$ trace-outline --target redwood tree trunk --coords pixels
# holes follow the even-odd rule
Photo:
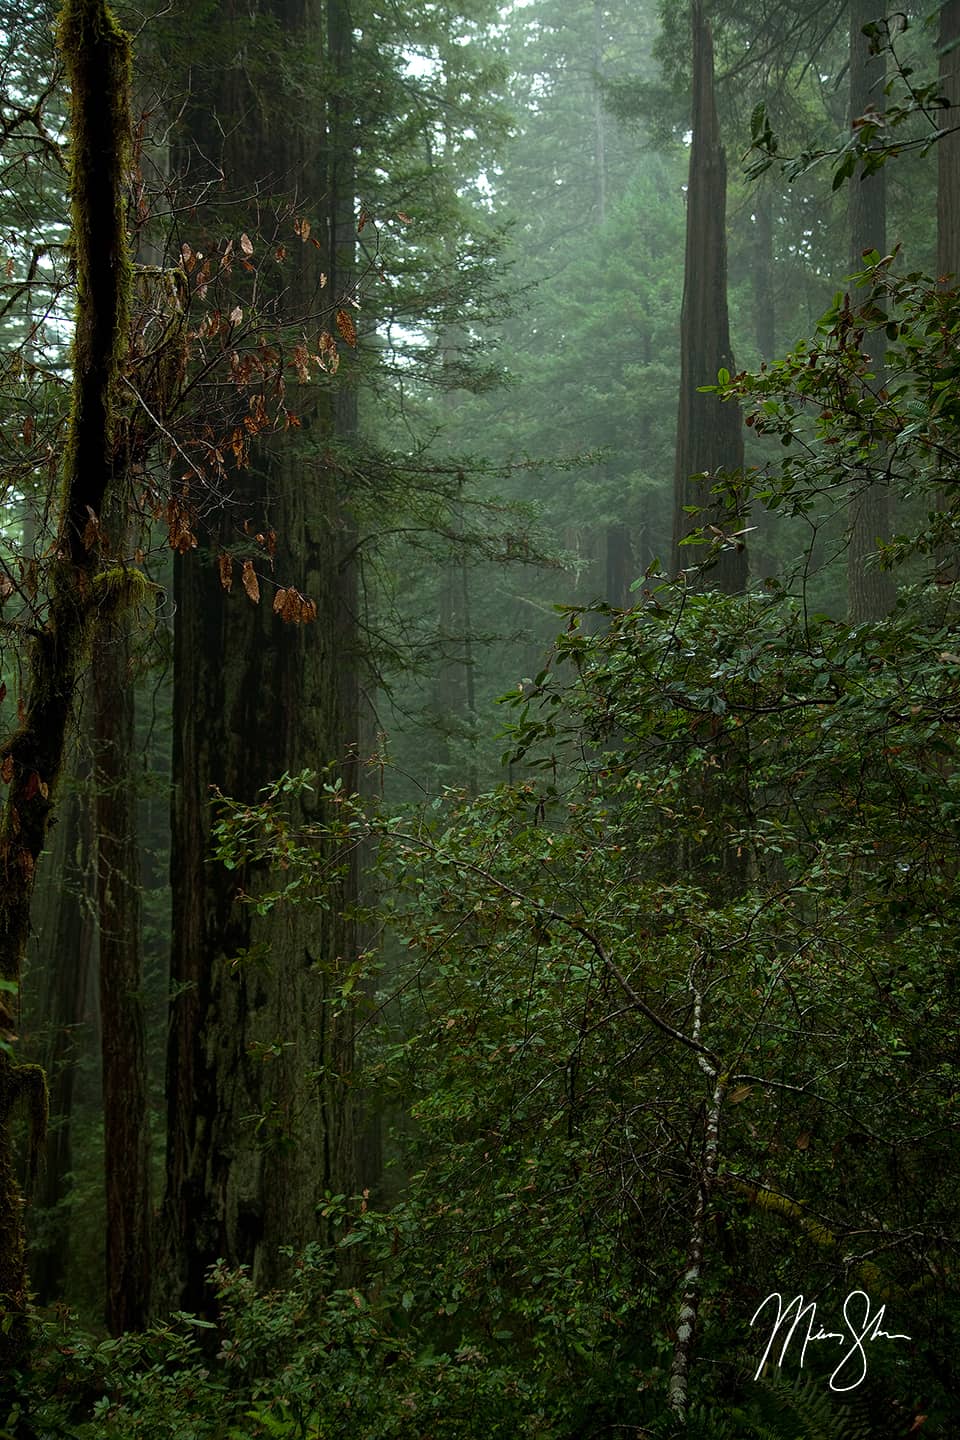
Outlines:
[[[345,470],[334,447],[356,427],[356,394],[346,358],[337,376],[337,392],[314,385],[297,393],[297,408],[312,449],[299,454],[288,431],[277,446],[258,444],[250,468],[232,476],[234,503],[201,541],[211,552],[238,545],[243,521],[277,535],[272,574],[317,602],[313,625],[286,625],[273,612],[266,573],[259,606],[238,587],[226,594],[211,559],[177,555],[171,880],[173,891],[172,1007],[167,1071],[168,1143],[163,1235],[169,1301],[198,1312],[211,1309],[205,1271],[218,1258],[249,1265],[257,1282],[272,1284],[281,1273],[279,1247],[325,1237],[317,1209],[325,1192],[351,1193],[357,1185],[351,1080],[352,1024],[333,1001],[338,975],[357,950],[354,927],[340,915],[356,883],[350,874],[333,890],[329,908],[293,907],[260,918],[238,898],[238,875],[210,862],[211,786],[246,801],[284,774],[331,765],[353,786],[353,762],[344,758],[358,731],[352,531],[345,512]],[[322,248],[294,241],[283,275],[289,318],[338,305],[353,282],[354,229],[349,62],[352,28],[344,0],[284,0],[273,8],[291,48],[324,56],[325,90],[308,112],[278,90],[275,113],[263,116],[246,95],[204,95],[190,113],[191,140],[209,155],[216,132],[215,112],[251,115],[221,153],[230,188],[255,194],[267,174],[297,188],[299,204]],[[254,895],[264,876],[247,872],[240,877],[246,893]],[[309,793],[300,802],[306,819],[321,802]]]
[[[709,490],[717,471],[741,469],[744,455],[741,417],[738,407],[698,392],[701,386],[715,384],[721,367],[733,372],[727,304],[726,165],[715,104],[712,35],[703,14],[702,0],[691,0],[691,17],[693,48],[693,128],[688,185],[684,289],[681,322],[681,371],[674,496],[673,552],[675,569],[692,569],[704,555],[699,547],[681,547],[681,541],[701,524],[716,522],[726,531],[741,528],[710,499]],[[740,592],[746,584],[747,560],[744,547],[732,545],[724,549],[707,575],[707,583],[730,593]],[[700,516],[690,516],[683,507],[694,505],[704,507]]]
[[[52,920],[39,931],[47,966],[43,1015],[51,1033],[45,1054],[45,1066],[49,1079],[50,1123],[43,1171],[34,1201],[45,1213],[41,1241],[34,1240],[31,1279],[39,1304],[49,1304],[62,1296],[69,1242],[69,1215],[63,1204],[70,1192],[73,1166],[72,1121],[78,1038],[88,1017],[86,1005],[94,938],[94,902],[92,878],[92,828],[88,793],[90,769],[85,764],[71,772],[82,788],[72,788],[64,801],[48,867],[59,879],[54,899],[52,887],[42,886]]]
[[[152,1264],[147,1073],[141,950],[141,896],[134,768],[134,687],[131,669],[129,610],[119,614],[104,626],[93,669],[95,696],[95,805],[97,840],[97,893],[106,1213],[106,1322],[112,1335],[144,1327],[148,1316]]]

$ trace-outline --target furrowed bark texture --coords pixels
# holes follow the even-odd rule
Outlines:
[[[70,766],[75,787],[66,796],[53,837],[52,852],[46,873],[59,877],[56,887],[42,883],[34,903],[34,925],[46,971],[42,1014],[51,1031],[43,1059],[49,1079],[50,1123],[44,1164],[34,1203],[46,1212],[40,1241],[34,1236],[31,1281],[39,1303],[48,1305],[63,1294],[70,1237],[69,1213],[60,1203],[71,1193],[73,1168],[72,1123],[75,1078],[81,1040],[93,1045],[87,1001],[94,941],[94,905],[92,877],[92,829],[89,796],[89,767],[84,760]]]
[[[106,1214],[106,1322],[112,1335],[144,1327],[148,1315],[152,1263],[147,1076],[141,949],[141,892],[134,767],[134,681],[131,671],[130,610],[124,608],[102,625],[93,670],[94,683],[97,870],[97,894]]]
[[[73,358],[73,404],[64,469],[59,540],[50,575],[48,615],[29,652],[23,722],[0,748],[0,761],[10,778],[0,837],[0,978],[16,988],[29,931],[31,898],[37,863],[45,841],[79,679],[86,664],[96,615],[97,523],[111,479],[114,439],[112,390],[126,344],[130,280],[122,195],[129,145],[130,50],[127,38],[101,0],[66,0],[58,32],[71,86],[72,221],[78,291]],[[35,1118],[34,1151],[41,1145],[47,1088],[40,1069],[17,1065],[8,1052],[0,1052],[0,1306],[10,1314],[10,1326],[0,1326],[0,1365],[23,1349],[26,1289],[21,1198],[13,1177],[10,1126],[12,1109],[20,1098],[31,1100]],[[15,1015],[11,990],[0,993],[0,1029],[10,1033]]]
[[[350,1193],[357,1185],[351,1089],[352,1025],[330,1001],[338,972],[357,950],[353,927],[338,914],[356,886],[348,875],[325,908],[290,906],[261,918],[237,898],[238,875],[210,861],[211,787],[249,802],[280,775],[336,763],[352,787],[352,766],[342,758],[357,733],[354,575],[348,560],[354,537],[344,514],[345,471],[336,447],[355,427],[356,402],[346,359],[333,385],[296,393],[305,445],[257,443],[250,467],[232,475],[233,503],[202,540],[207,553],[177,557],[174,733],[172,1010],[168,1054],[168,1147],[163,1242],[169,1301],[196,1311],[211,1310],[205,1271],[218,1258],[249,1265],[257,1282],[270,1285],[282,1273],[278,1247],[325,1237],[316,1209],[325,1192]],[[332,328],[330,313],[353,282],[353,156],[349,135],[351,22],[343,0],[280,0],[271,11],[296,53],[324,57],[309,113],[278,91],[265,109],[234,70],[226,74],[241,93],[197,97],[188,119],[192,144],[221,158],[231,189],[255,193],[267,176],[279,194],[296,193],[321,248],[294,240],[282,274],[287,316],[310,315],[310,329]],[[274,568],[259,560],[263,595],[255,606],[237,585],[229,595],[221,587],[214,554],[228,544],[235,550],[246,518],[255,531],[276,531]],[[285,625],[272,611],[272,575],[316,601],[319,617],[310,626]],[[247,117],[225,146],[216,146],[216,112]],[[255,895],[263,875],[239,874],[244,890]],[[320,801],[309,794],[300,802],[306,819]]]
[[[675,570],[694,567],[703,553],[699,548],[681,547],[681,541],[698,526],[716,519],[722,527],[737,529],[709,500],[710,481],[699,477],[742,468],[744,455],[741,416],[737,406],[700,393],[698,387],[715,383],[719,369],[734,370],[730,340],[727,303],[726,164],[715,104],[712,36],[700,0],[692,0],[691,13],[693,48],[693,133],[688,184],[684,290],[681,320],[681,371],[674,495],[673,553]],[[744,590],[747,574],[746,550],[732,547],[722,552],[708,574],[705,583],[732,594]],[[686,514],[683,507],[693,505],[704,507],[699,518]]]

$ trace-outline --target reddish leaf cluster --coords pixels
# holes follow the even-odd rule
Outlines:
[[[183,554],[196,547],[198,542],[192,530],[192,509],[185,498],[172,497],[166,505],[166,517],[168,526],[170,547],[178,553]]]
[[[285,623],[305,624],[317,619],[317,605],[315,601],[306,597],[293,587],[279,589],[274,597],[273,610]]]
[[[354,322],[349,312],[341,308],[336,311],[336,324],[338,332],[344,341],[352,347],[356,347],[357,334]]]

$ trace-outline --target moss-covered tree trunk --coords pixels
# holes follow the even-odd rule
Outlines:
[[[114,386],[127,341],[130,270],[124,223],[123,188],[129,148],[130,44],[102,0],[67,0],[60,18],[59,36],[71,87],[71,165],[72,221],[78,293],[73,358],[73,403],[64,468],[58,543],[51,564],[46,617],[28,652],[21,725],[0,747],[0,774],[8,787],[0,834],[0,1023],[6,1042],[14,1031],[21,962],[29,933],[31,900],[37,864],[46,839],[79,680],[88,660],[90,639],[103,593],[98,587],[99,521],[111,481],[116,443]],[[17,1355],[24,1343],[25,1274],[22,1203],[13,1175],[11,1122],[17,1101],[28,1099],[34,1114],[34,1149],[39,1145],[47,1103],[42,1070],[17,1064],[8,1048],[0,1052],[0,1306],[6,1314],[0,1327],[0,1365]]]
[[[257,1281],[270,1284],[280,1274],[278,1247],[324,1237],[318,1207],[325,1192],[350,1193],[357,1184],[351,1090],[352,1034],[334,999],[338,976],[357,950],[353,926],[339,915],[352,890],[352,875],[335,888],[329,910],[307,905],[259,916],[238,897],[239,886],[254,896],[264,877],[210,864],[211,786],[245,800],[285,773],[332,764],[354,782],[343,756],[357,734],[354,576],[347,559],[355,543],[344,510],[346,476],[341,443],[355,428],[356,400],[346,359],[334,390],[313,384],[295,395],[305,443],[298,447],[291,432],[258,443],[249,468],[232,475],[233,505],[201,540],[200,556],[177,557],[172,842],[173,929],[171,1022],[167,1072],[168,1144],[163,1229],[167,1300],[199,1312],[210,1307],[205,1271],[217,1258],[250,1265]],[[235,70],[223,82],[242,90],[195,97],[187,143],[220,159],[232,191],[262,192],[266,176],[282,195],[297,191],[299,211],[312,222],[311,244],[294,241],[283,271],[286,316],[311,315],[314,332],[352,284],[355,231],[349,63],[352,29],[344,0],[280,0],[272,9],[292,55],[316,64],[308,110],[279,83],[269,97],[244,90]],[[238,585],[224,592],[213,557],[228,547],[243,559],[246,520],[254,532],[277,534],[272,567],[259,558],[263,593],[255,606]],[[297,587],[318,604],[315,624],[286,626],[272,610],[272,578]],[[248,117],[224,145],[214,149],[218,113]],[[306,816],[319,801],[308,793],[300,803]]]
[[[848,618],[852,624],[881,618],[894,606],[895,588],[891,575],[879,569],[873,559],[880,541],[890,538],[890,495],[882,474],[885,459],[879,455],[872,473],[863,473],[853,485],[851,500],[852,510],[848,553]],[[862,28],[881,17],[885,9],[879,0],[850,0],[849,99],[851,125],[872,108],[879,111],[883,109],[885,72],[883,54],[871,54],[871,43]],[[876,248],[882,256],[886,249],[886,173],[883,167],[865,178],[858,169],[849,186],[850,271],[862,270],[864,253]],[[866,334],[863,347],[870,357],[871,387],[878,394],[884,383],[885,336],[882,329]]]
[[[703,551],[680,544],[696,527],[716,521],[727,531],[730,523],[708,494],[718,471],[734,471],[743,467],[743,432],[738,406],[720,403],[716,397],[699,393],[699,387],[715,383],[719,369],[733,370],[727,303],[726,160],[721,140],[714,93],[713,41],[701,0],[691,0],[691,18],[693,53],[693,130],[688,184],[684,287],[681,321],[681,370],[674,493],[673,553],[675,570],[692,569],[702,557]],[[748,561],[742,545],[730,544],[723,549],[709,573],[708,583],[731,594],[745,589]],[[686,511],[687,506],[701,506],[704,513],[694,517]]]

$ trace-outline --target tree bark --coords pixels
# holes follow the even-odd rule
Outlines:
[[[86,997],[90,979],[94,936],[94,887],[92,881],[92,830],[89,797],[89,767],[86,762],[70,767],[76,785],[65,798],[48,868],[59,878],[55,899],[50,886],[49,904],[53,922],[40,928],[40,939],[45,951],[47,972],[43,1016],[51,1034],[43,1058],[49,1081],[50,1125],[41,1180],[35,1196],[36,1207],[45,1211],[41,1240],[34,1240],[31,1279],[39,1304],[48,1304],[62,1295],[69,1241],[69,1215],[62,1205],[70,1193],[72,1169],[72,1119],[78,1035],[87,1017]]]
[[[941,138],[937,146],[938,169],[937,218],[937,266],[940,277],[950,280],[955,285],[960,283],[960,130],[955,130]],[[951,101],[950,108],[942,113],[941,121],[944,129],[960,125],[960,0],[944,0],[940,12],[938,44],[940,93]]]
[[[97,844],[97,893],[106,1213],[106,1323],[112,1335],[144,1327],[148,1318],[152,1264],[148,1103],[141,939],[141,888],[134,766],[134,692],[129,611],[118,614],[104,624],[93,667],[95,727],[95,805]]]
[[[676,570],[690,570],[697,564],[698,550],[680,544],[696,527],[713,522],[726,532],[742,527],[711,499],[708,490],[718,471],[735,471],[743,468],[743,436],[739,407],[698,392],[701,386],[715,384],[721,367],[734,372],[727,310],[726,165],[715,104],[712,37],[700,0],[691,0],[691,19],[693,46],[693,129],[688,186],[684,289],[681,322],[681,371],[674,495],[673,555]],[[748,559],[742,543],[725,545],[705,581],[731,594],[745,589]],[[703,507],[701,515],[692,518],[683,508],[692,505]]]
[[[130,135],[130,46],[103,0],[66,0],[58,30],[71,88],[72,226],[78,297],[73,352],[73,403],[64,468],[58,543],[51,567],[47,616],[29,649],[23,719],[17,731],[0,746],[0,772],[9,785],[0,836],[0,1021],[4,1039],[12,1034],[21,965],[29,934],[31,896],[63,762],[74,702],[99,609],[111,597],[96,584],[99,556],[98,520],[112,481],[116,375],[127,345],[130,274],[123,205]],[[26,1282],[22,1202],[13,1173],[11,1117],[18,1100],[29,1101],[33,1115],[32,1155],[39,1153],[46,1121],[46,1083],[40,1067],[18,1065],[7,1050],[0,1058],[0,1365],[17,1359],[26,1343]]]
[[[851,497],[852,515],[848,553],[848,618],[852,624],[878,619],[887,614],[895,602],[895,587],[890,573],[879,570],[872,560],[878,543],[890,535],[889,495],[885,481],[866,474],[853,485]],[[869,39],[862,33],[864,26],[878,19],[883,9],[878,0],[851,0],[849,65],[851,125],[872,107],[879,110],[883,107],[885,67],[882,55],[871,56]],[[852,272],[862,270],[864,253],[876,249],[882,256],[886,250],[886,175],[883,167],[866,178],[859,169],[850,180],[849,193],[850,265]],[[884,385],[885,338],[882,329],[866,333],[864,345],[874,377],[871,386],[877,393]]]
[[[351,1081],[352,1021],[334,999],[339,975],[358,950],[354,926],[342,914],[357,886],[354,872],[333,885],[328,908],[292,906],[262,918],[238,898],[237,874],[211,863],[211,787],[249,802],[280,776],[329,765],[353,788],[358,699],[352,527],[344,506],[347,471],[339,446],[356,429],[356,383],[346,356],[334,392],[314,385],[297,407],[310,450],[300,454],[286,434],[280,447],[260,444],[249,468],[232,475],[234,505],[205,536],[209,557],[177,556],[171,881],[173,897],[172,1005],[167,1073],[168,1141],[163,1240],[169,1302],[201,1313],[212,1309],[205,1283],[207,1268],[218,1259],[250,1266],[256,1282],[271,1285],[283,1271],[278,1247],[326,1237],[317,1209],[326,1192],[351,1194],[358,1185]],[[340,306],[353,283],[355,231],[350,79],[351,21],[345,0],[286,0],[274,10],[291,48],[324,55],[325,93],[302,119],[292,97],[256,129],[252,119],[227,142],[221,159],[230,184],[254,192],[264,176],[292,178],[321,248],[298,243],[284,274],[289,317],[316,312],[324,272],[323,302]],[[269,594],[254,606],[242,592],[224,593],[211,557],[219,549],[237,549],[239,525],[248,518],[254,531],[276,531],[275,573],[317,602],[316,623],[286,626],[271,610]],[[190,115],[191,139],[202,148],[215,134],[215,112],[243,114],[251,97],[211,95]],[[324,802],[306,792],[299,802],[305,820]],[[253,896],[264,876],[244,873],[242,887]]]

